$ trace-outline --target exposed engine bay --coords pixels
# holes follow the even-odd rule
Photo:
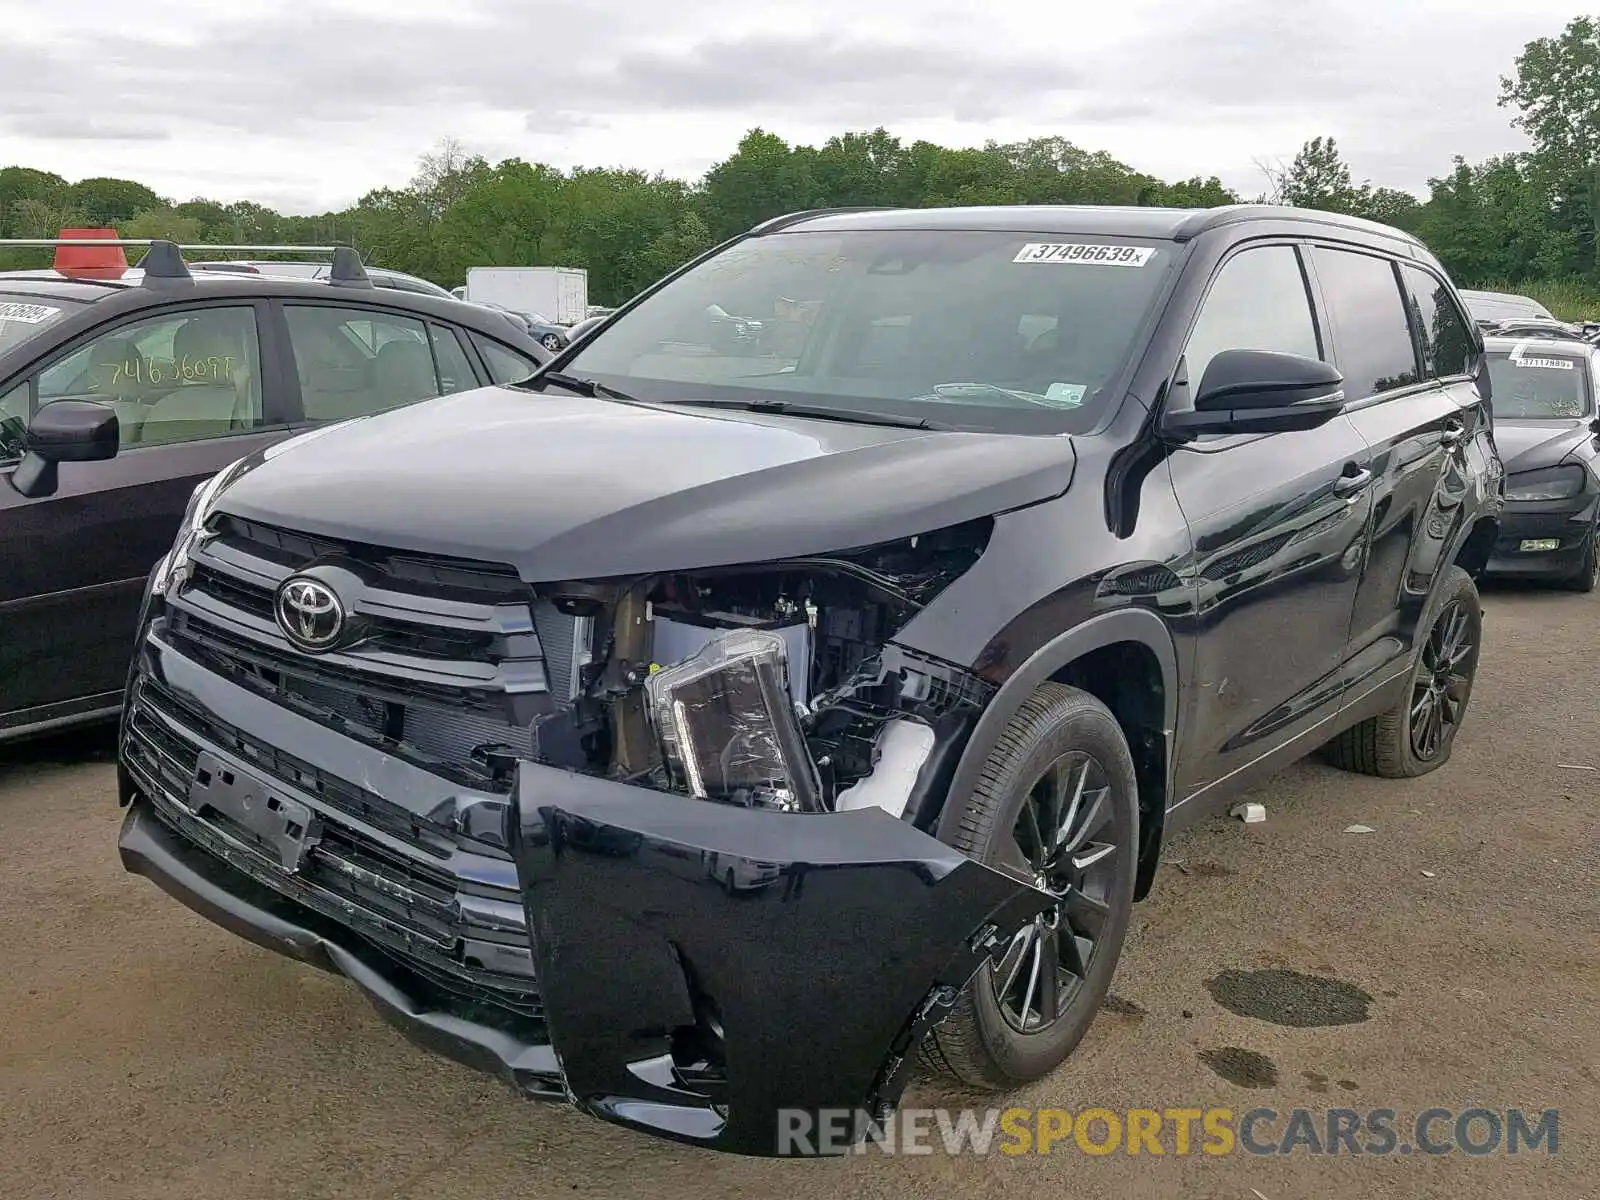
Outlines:
[[[988,700],[989,686],[951,665],[921,659],[889,643],[894,634],[981,554],[992,526],[987,519],[857,551],[750,566],[539,588],[540,599],[574,623],[570,676],[553,671],[553,691],[570,691],[533,722],[533,758],[546,764],[742,806],[816,812],[877,804],[899,817],[918,794],[931,791],[942,765],[939,747],[967,727]]]

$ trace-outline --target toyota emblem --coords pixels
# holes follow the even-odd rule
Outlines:
[[[278,625],[288,639],[298,647],[311,651],[328,649],[338,641],[345,627],[344,607],[335,592],[324,583],[306,576],[290,576],[277,589],[274,608]]]

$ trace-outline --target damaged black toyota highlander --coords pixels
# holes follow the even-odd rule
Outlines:
[[[346,976],[416,1042],[603,1119],[718,1150],[783,1155],[797,1123],[836,1110],[883,1119],[918,1061],[966,1084],[1004,1090],[1040,1078],[1067,1058],[1094,1017],[1165,838],[1287,762],[1317,749],[1349,770],[1417,776],[1446,762],[1469,700],[1480,642],[1476,576],[1494,544],[1502,490],[1481,340],[1439,264],[1409,236],[1363,221],[1279,208],[1193,210],[1030,208],[819,212],[774,220],[688,264],[520,385],[470,391],[314,432],[243,459],[196,490],[177,543],[152,574],[125,706],[121,750],[122,861],[217,923],[265,946]]]

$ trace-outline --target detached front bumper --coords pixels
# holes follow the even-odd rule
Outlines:
[[[538,1005],[517,1013],[466,992],[437,973],[439,945],[430,964],[349,907],[348,918],[303,878],[213,825],[125,745],[120,778],[128,813],[119,842],[123,862],[202,915],[269,949],[344,975],[362,989],[383,1016],[418,1044],[500,1077],[527,1096],[567,1099],[592,1115],[646,1132],[723,1151],[760,1155],[806,1152],[783,1136],[786,1130],[838,1127],[838,1116],[880,1116],[899,1100],[919,1041],[991,951],[1051,902],[1048,895],[984,866],[878,809],[816,816],[741,809],[624,785],[525,762],[518,769],[509,831]],[[243,738],[268,736],[306,768],[339,779],[410,779],[381,753],[256,697],[152,638],[142,656],[169,694],[217,713]],[[265,778],[269,791],[320,813],[317,795]]]
[[[1595,524],[1597,502],[1594,497],[1583,497],[1574,501],[1507,504],[1502,512],[1498,533],[1485,574],[1496,577],[1561,580],[1572,577],[1583,567],[1586,541]],[[1524,542],[1556,542],[1555,548],[1523,549]]]

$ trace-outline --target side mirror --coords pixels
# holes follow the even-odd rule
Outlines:
[[[27,452],[11,476],[11,484],[22,496],[37,497],[53,495],[58,488],[58,463],[98,461],[114,458],[118,451],[120,428],[116,411],[98,402],[86,400],[58,400],[39,407],[27,429]]]
[[[1228,350],[1213,356],[1196,392],[1193,411],[1165,413],[1163,427],[1184,437],[1205,433],[1258,433],[1309,430],[1323,425],[1344,410],[1343,375],[1326,362],[1301,356],[1260,350]]]

